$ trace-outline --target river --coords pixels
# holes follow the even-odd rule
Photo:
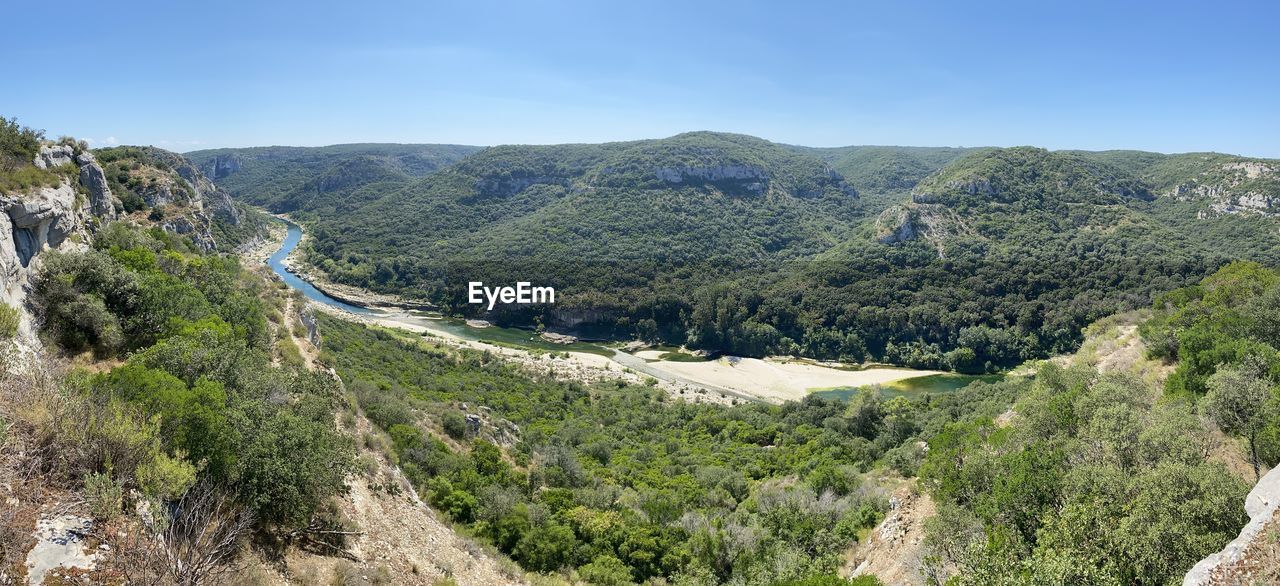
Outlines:
[[[529,329],[493,327],[478,328],[467,325],[465,320],[415,310],[362,307],[333,298],[288,270],[284,261],[302,240],[302,229],[296,223],[282,219],[288,231],[279,250],[268,258],[269,267],[289,286],[301,292],[310,300],[386,325],[416,327],[441,336],[532,351],[582,353],[603,356],[622,369],[627,369],[681,386],[698,387],[727,396],[750,400],[782,401],[800,399],[812,391],[834,398],[847,398],[852,390],[873,384],[882,385],[886,394],[950,393],[980,378],[898,368],[870,368],[854,371],[811,364],[799,361],[726,357],[717,360],[695,361],[642,357],[603,344],[588,342],[561,344],[547,341]]]
[[[371,315],[377,313],[370,309],[349,304],[331,297],[315,287],[309,282],[289,271],[284,262],[289,255],[299,245],[302,235],[301,228],[296,224],[286,220],[282,220],[287,228],[286,236],[279,250],[268,258],[268,263],[272,270],[290,287],[300,291],[309,299],[353,313],[361,315]]]

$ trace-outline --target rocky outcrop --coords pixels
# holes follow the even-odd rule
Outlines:
[[[903,206],[893,206],[881,214],[876,223],[876,240],[883,244],[893,244],[913,240],[919,236],[919,230],[917,226],[918,220],[910,210]]]
[[[0,195],[0,276],[4,285],[4,302],[12,304],[22,298],[22,289],[28,282],[29,268],[37,255],[46,250],[60,247],[72,234],[84,232],[83,213],[74,188],[65,182],[57,188],[44,187],[32,193]]]
[[[299,313],[299,319],[308,332],[308,340],[313,346],[320,347],[322,341],[319,328],[318,321],[312,309],[305,306]]]
[[[74,151],[71,146],[63,145],[47,145],[42,147],[34,161],[35,166],[41,169],[47,169],[63,165],[72,163]]]
[[[137,191],[150,206],[171,205],[191,205],[233,225],[239,225],[243,220],[242,212],[235,206],[229,194],[216,185],[196,166],[184,156],[166,150],[145,146],[144,151],[149,161],[162,169],[172,170],[178,177],[169,176],[169,180],[160,180]]]
[[[1208,202],[1208,208],[1199,213],[1200,218],[1239,214],[1255,214],[1280,216],[1280,191],[1276,187],[1280,180],[1280,165],[1258,161],[1237,161],[1223,164],[1194,178],[1177,184],[1165,192],[1164,196],[1183,201],[1203,200]]]
[[[550,323],[558,327],[569,329],[584,325],[604,323],[616,319],[616,315],[612,312],[599,309],[565,308],[558,308],[550,311]]]
[[[195,188],[196,194],[201,200],[205,208],[215,216],[220,218],[233,225],[239,225],[243,220],[242,213],[235,205],[229,194],[215,185],[197,169],[183,158],[183,164],[175,168],[180,176]]]
[[[769,176],[768,172],[763,168],[751,165],[736,164],[738,165],[690,166],[680,167],[661,167],[654,170],[655,175],[664,182],[671,184],[680,184],[709,182],[713,183],[724,182],[731,182],[739,184],[748,191],[754,193],[762,193],[767,189]]]
[[[103,545],[96,549],[89,549],[88,536],[92,533],[93,523],[91,519],[68,514],[37,520],[35,535],[36,543],[28,552],[25,562],[28,584],[60,583],[75,582],[59,574],[66,570],[90,570],[94,568],[100,552],[109,546]]]
[[[93,215],[106,220],[115,219],[117,215],[116,206],[117,202],[111,191],[103,170],[93,155],[87,151],[75,156],[75,162],[80,166],[79,183],[88,191],[90,210]]]
[[[0,301],[13,306],[20,306],[25,296],[25,290],[40,254],[50,249],[82,248],[87,246],[90,231],[103,221],[115,218],[118,202],[108,186],[103,170],[89,152],[76,154],[70,145],[45,145],[33,161],[34,166],[46,169],[74,164],[79,166],[79,185],[73,184],[71,179],[64,179],[55,187],[43,187],[23,192],[0,193]]]
[[[212,180],[217,181],[241,170],[242,166],[242,162],[240,156],[232,154],[230,155],[218,155],[208,162],[203,170],[204,174]]]
[[[1238,537],[1217,553],[1211,555],[1197,563],[1185,576],[1183,582],[1184,586],[1205,586],[1213,584],[1256,583],[1246,579],[1238,580],[1235,570],[1236,566],[1248,566],[1247,554],[1256,540],[1265,538],[1267,525],[1280,508],[1280,465],[1262,477],[1247,496],[1244,505],[1250,521],[1241,531]]]
[[[216,243],[209,230],[209,219],[202,211],[180,216],[162,222],[161,226],[164,230],[189,237],[197,248],[203,251],[208,252],[216,249]]]
[[[714,165],[716,166],[680,167],[665,167],[654,170],[657,177],[669,183],[680,183],[692,180],[701,181],[718,181],[733,180],[737,181],[750,180],[764,180],[768,178],[767,172],[762,168],[749,165]]]
[[[922,239],[934,246],[940,259],[945,257],[948,240],[958,236],[981,238],[960,216],[944,205],[919,203],[913,202],[892,206],[884,211],[876,220],[874,238],[881,244],[897,244]]]

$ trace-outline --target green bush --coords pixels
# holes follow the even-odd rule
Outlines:
[[[466,425],[464,416],[459,412],[452,410],[448,410],[443,413],[442,418],[442,427],[446,434],[456,440],[464,440],[466,433]]]
[[[591,562],[578,568],[578,574],[582,579],[595,586],[624,586],[632,583],[632,578],[629,567],[614,556],[605,554],[597,557]]]
[[[135,473],[136,480],[144,495],[169,501],[175,501],[180,498],[195,484],[197,472],[196,467],[184,459],[181,453],[175,458],[161,452],[153,459],[139,466]]]
[[[99,521],[108,522],[112,521],[121,513],[123,502],[123,487],[108,473],[93,472],[87,475],[84,480],[84,497],[92,516]]]
[[[6,304],[0,303],[0,340],[5,340],[14,338],[17,334],[20,321],[20,312],[15,308]]]

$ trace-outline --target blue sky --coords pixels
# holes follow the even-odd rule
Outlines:
[[[347,142],[441,142],[474,144],[588,142],[657,137],[701,129],[743,132],[782,142],[820,146],[875,144],[977,146],[1030,144],[1052,148],[1132,148],[1172,152],[1207,150],[1280,158],[1280,3],[1273,2],[876,2],[403,2],[170,2],[11,2],[5,9],[0,113],[50,133],[92,138],[95,143],[153,144],[180,151],[226,146],[329,144]]]

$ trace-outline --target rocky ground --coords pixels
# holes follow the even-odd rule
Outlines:
[[[512,562],[455,532],[449,524],[422,502],[409,483],[380,452],[363,445],[360,453],[365,469],[348,480],[349,492],[338,503],[342,514],[360,534],[349,538],[346,555],[336,555],[296,548],[290,551],[280,568],[264,563],[260,573],[268,584],[396,584],[429,585],[445,583],[450,579],[461,585],[508,585],[525,583],[522,571]],[[366,418],[359,414],[349,431],[358,438],[375,432]]]
[[[872,530],[865,540],[849,552],[842,574],[849,576],[874,575],[886,584],[925,584],[922,561],[926,553],[923,545],[925,533],[924,522],[937,512],[932,500],[928,495],[918,490],[913,479],[901,481],[890,500],[890,510],[883,521]]]

